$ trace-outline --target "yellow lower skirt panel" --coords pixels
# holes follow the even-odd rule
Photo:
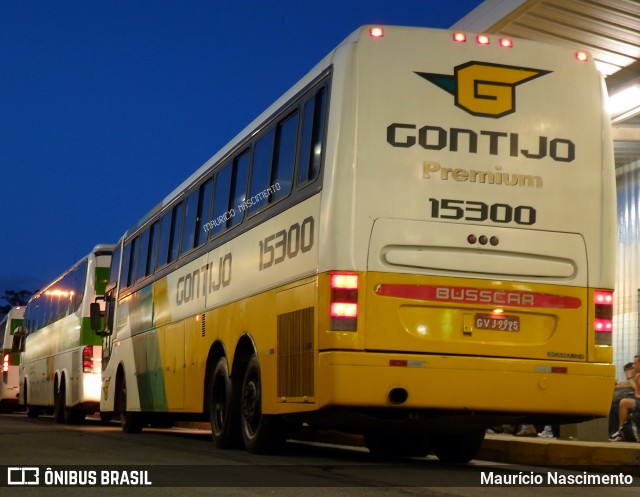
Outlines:
[[[317,407],[369,407],[396,406],[389,399],[389,393],[394,389],[405,389],[408,395],[407,400],[400,407],[419,409],[445,409],[537,414],[560,414],[594,416],[606,416],[609,412],[615,379],[615,366],[608,364],[475,357],[346,352],[322,352],[319,359]]]

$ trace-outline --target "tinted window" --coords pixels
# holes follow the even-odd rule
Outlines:
[[[298,177],[298,183],[303,184],[315,180],[319,173],[322,160],[322,148],[324,137],[324,129],[326,106],[326,88],[321,88],[314,96],[306,102],[304,106],[302,139],[300,157],[300,163]]]
[[[245,202],[250,158],[250,150],[247,150],[234,160],[234,166],[232,184],[232,196],[231,194],[232,203],[228,208],[234,210],[235,215],[229,219],[228,226],[233,226],[241,222],[244,214],[240,211],[240,206]]]
[[[199,189],[193,192],[188,196],[185,204],[184,225],[182,233],[182,241],[180,251],[181,254],[187,252],[194,247],[195,233],[197,214],[199,195]]]
[[[158,251],[160,239],[160,221],[156,221],[156,222],[152,224],[150,228],[148,257],[147,260],[146,275],[153,274],[156,268],[158,256]]]
[[[160,239],[158,251],[157,264],[157,269],[167,264],[168,260],[169,245],[171,236],[171,226],[172,212],[170,211],[163,215],[161,220],[160,235]]]
[[[214,211],[211,224],[213,225],[212,233],[216,234],[222,231],[226,228],[226,220],[229,216],[229,195],[231,187],[232,171],[232,164],[226,164],[216,175],[216,180],[214,198]]]
[[[129,269],[127,280],[129,287],[134,283],[136,278],[140,249],[139,251],[140,243],[140,238],[136,237],[131,244],[131,263]]]
[[[209,178],[200,188],[200,196],[195,230],[195,246],[199,246],[206,241],[208,229],[204,228],[211,220],[211,210],[213,186],[213,178]]]
[[[168,262],[173,262],[178,256],[183,221],[184,205],[182,202],[174,207],[171,226],[170,248],[168,258]]]
[[[147,265],[149,249],[149,243],[150,235],[149,228],[142,233],[140,237],[139,259],[137,267],[137,271],[136,280],[143,278],[146,274]]]
[[[253,211],[258,210],[268,202],[268,197],[265,192],[271,185],[273,155],[274,153],[275,129],[273,129],[257,141],[254,149],[254,153],[251,180],[250,194],[247,200],[249,211]]]
[[[125,288],[129,286],[129,274],[131,251],[131,244],[127,243],[124,248],[122,265],[121,276],[121,287]]]
[[[277,154],[275,162],[275,173],[272,181],[273,187],[271,202],[287,196],[291,190],[295,163],[298,129],[298,113],[296,112],[278,125],[278,139]]]
[[[121,245],[119,245],[114,252],[111,262],[110,274],[108,286],[113,287],[117,283],[119,266],[120,265]]]

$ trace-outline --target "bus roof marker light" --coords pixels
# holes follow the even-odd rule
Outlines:
[[[374,27],[370,28],[369,33],[372,38],[380,38],[384,36],[384,32],[383,28],[379,27]]]
[[[513,41],[509,38],[500,38],[499,43],[501,47],[508,48],[512,48],[513,46]]]
[[[489,36],[484,34],[481,34],[476,37],[476,39],[477,43],[481,45],[489,45],[490,43],[490,38]]]
[[[577,60],[583,62],[585,62],[589,60],[589,56],[586,52],[582,51],[577,51],[575,55]]]
[[[453,34],[453,40],[457,42],[466,42],[467,38],[465,33],[459,32],[457,32]]]

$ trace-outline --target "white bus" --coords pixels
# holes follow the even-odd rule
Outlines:
[[[19,367],[20,353],[12,351],[14,332],[22,325],[25,307],[19,306],[14,306],[0,322],[0,351],[2,375],[0,382],[0,411],[9,411],[17,406],[19,397]]]
[[[364,27],[354,32],[301,80],[126,233],[118,247],[108,288],[102,410],[119,414],[125,431],[139,431],[149,420],[208,415],[217,447],[244,446],[254,452],[272,452],[300,424],[364,433],[371,452],[402,455],[435,454],[445,461],[467,461],[477,454],[487,426],[504,422],[572,422],[608,414],[614,377],[611,343],[611,312],[616,228],[613,155],[602,79],[589,55],[529,41],[440,30],[398,27]]]
[[[27,304],[19,347],[21,354],[20,370],[21,402],[27,409],[28,417],[36,417],[43,412],[53,412],[56,422],[77,423],[83,421],[86,414],[99,410],[101,365],[101,337],[92,330],[89,314],[90,304],[95,301],[96,296],[104,295],[114,245],[96,245],[92,251],[54,281],[34,295]]]

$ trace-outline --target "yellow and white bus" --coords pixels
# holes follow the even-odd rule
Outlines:
[[[467,461],[476,455],[487,426],[507,421],[570,422],[608,414],[614,375],[611,345],[611,311],[615,241],[614,167],[603,80],[587,54],[527,41],[428,29],[397,27],[364,27],[354,32],[300,81],[125,234],[117,250],[108,287],[102,409],[120,415],[125,431],[138,431],[154,417],[208,415],[217,447],[244,446],[255,453],[276,450],[291,429],[303,424],[364,433],[371,451],[409,456],[432,452],[445,461]]]
[[[91,329],[90,306],[97,296],[104,295],[114,245],[96,245],[93,250],[58,278],[33,296],[27,304],[24,318],[23,331],[20,335],[18,348],[21,352],[20,372],[21,402],[27,409],[28,417],[36,417],[43,412],[53,412],[56,422],[73,424],[83,421],[86,414],[99,410],[101,380],[102,338]]]
[[[19,366],[20,354],[13,351],[13,336],[15,331],[22,325],[25,308],[22,306],[16,306],[11,308],[7,315],[0,322],[0,350],[2,377],[0,380],[0,410],[11,410],[17,406],[19,397]]]

